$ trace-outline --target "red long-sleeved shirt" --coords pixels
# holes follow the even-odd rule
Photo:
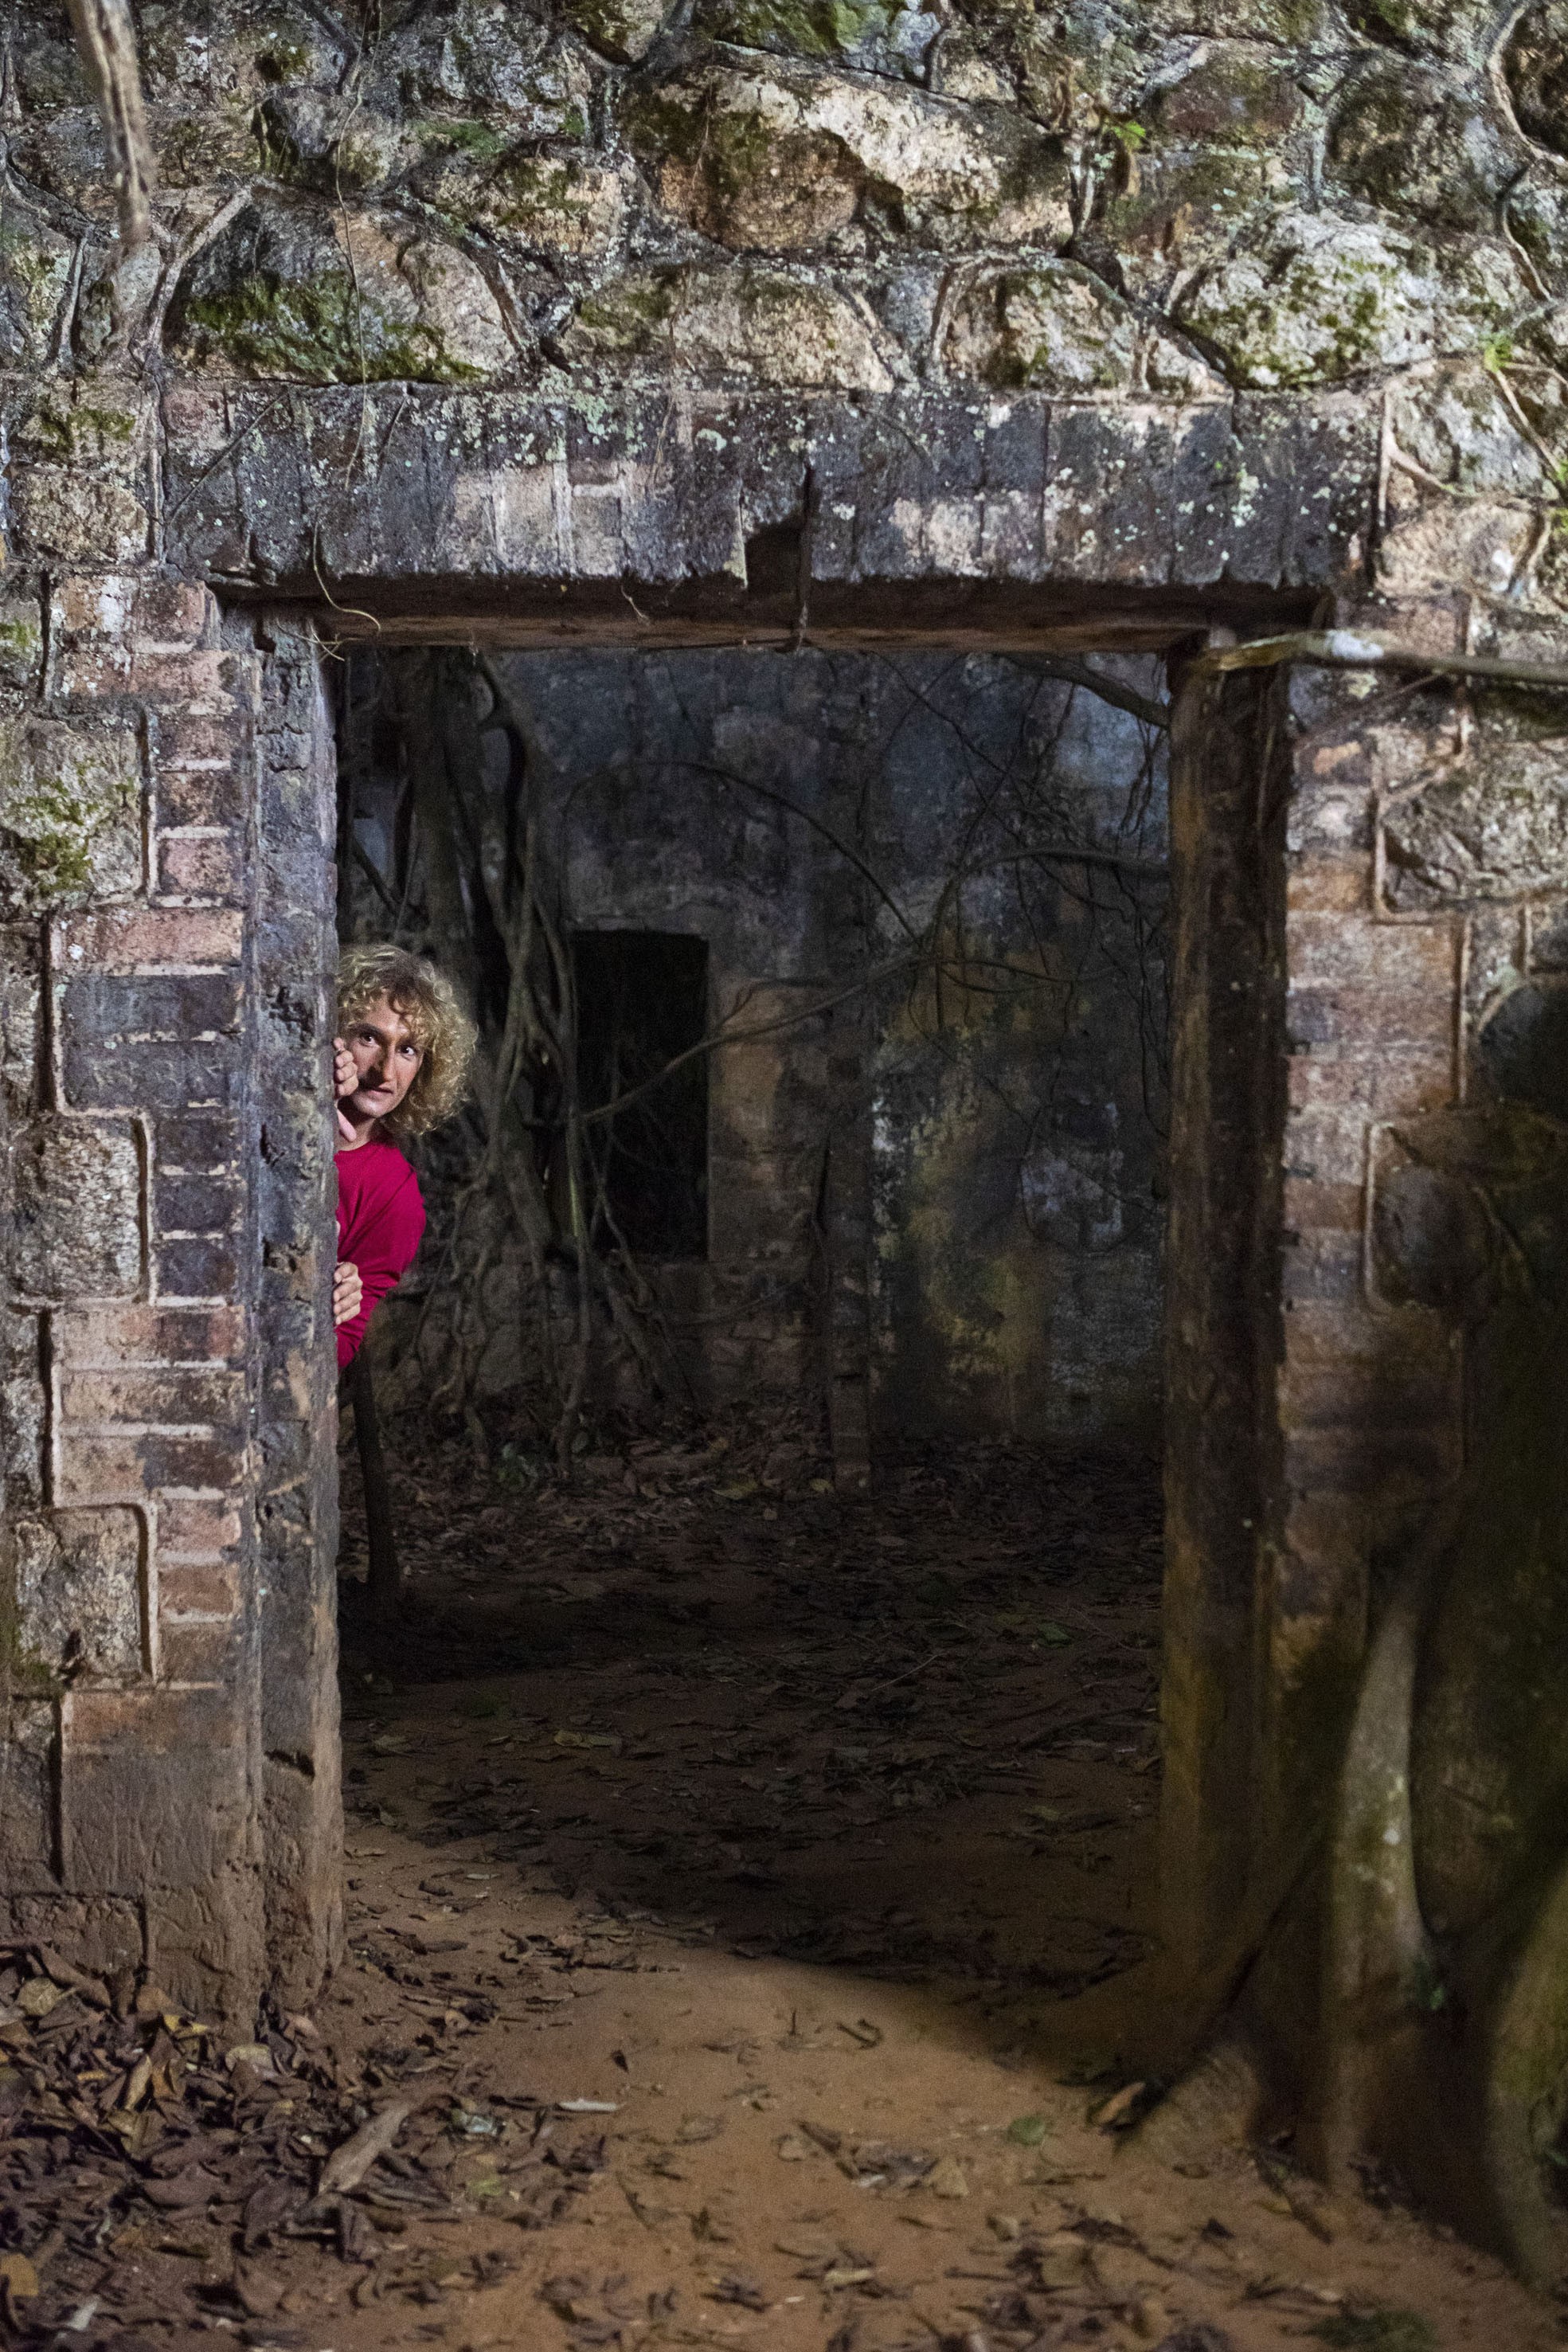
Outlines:
[[[414,1171],[392,1145],[374,1137],[364,1144],[337,1153],[339,1259],[357,1265],[363,1287],[362,1304],[356,1317],[336,1328],[339,1370],[350,1362],[363,1338],[372,1309],[395,1286],[416,1255],[425,1221],[423,1201]]]

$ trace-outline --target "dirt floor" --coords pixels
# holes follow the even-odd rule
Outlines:
[[[35,1948],[0,1969],[0,2342],[77,2352],[173,2352],[215,2333],[282,2352],[704,2345],[788,2352],[994,2352],[1071,2346],[1245,2352],[1301,2340],[1396,2352],[1559,2344],[1557,2311],[1406,2210],[1389,2181],[1334,2202],[1292,2169],[1289,2142],[1250,2148],[1223,2117],[1164,2121],[1107,2039],[1113,1985],[1150,1950],[1156,1738],[1159,1496],[1152,1465],[966,1447],[884,1474],[874,1505],[836,1496],[801,1432],[731,1424],[727,1438],[599,1440],[565,1488],[516,1442],[480,1468],[466,1447],[404,1437],[392,1469],[409,1605],[390,1628],[368,1617],[355,1477],[345,1472],[344,1654],[350,1957],[312,2018],[273,2017],[258,2042],[228,2046],[149,1987],[96,1985]]]

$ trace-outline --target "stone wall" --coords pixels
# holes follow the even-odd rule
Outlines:
[[[303,1096],[303,1179],[319,1192],[328,1167],[314,1108],[323,999],[323,737],[298,735],[307,872],[298,896],[257,853],[257,813],[284,789],[258,762],[278,748],[276,710],[255,730],[269,671],[248,628],[227,647],[206,589],[148,577],[64,575],[10,609],[35,666],[16,708],[5,808],[7,845],[5,1078],[13,1217],[5,1332],[4,1654],[5,1898],[9,1928],[92,1952],[94,1966],[145,1966],[172,1991],[235,2014],[248,2008],[267,1975],[268,1850],[260,1817],[258,1520],[279,1491],[256,1285],[271,1243],[314,1213],[294,1195],[269,1202],[255,1171]],[[315,1367],[319,1262],[306,1246],[287,1339],[297,1415],[321,1412],[330,1393]],[[297,1017],[287,1093],[265,1067],[281,978]],[[279,899],[294,898],[308,924],[303,954],[274,929]],[[331,1837],[335,1754],[309,1803]],[[330,1533],[305,1505],[307,1552]],[[321,1485],[297,1437],[298,1477]]]

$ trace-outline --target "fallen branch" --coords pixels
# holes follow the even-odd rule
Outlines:
[[[392,2149],[399,2135],[412,2116],[436,2095],[436,2090],[427,2086],[415,2093],[402,2095],[387,2105],[333,2152],[324,2168],[316,2193],[316,2201],[345,2194],[360,2185],[377,2161]]]
[[[1252,640],[1236,646],[1207,648],[1193,660],[1192,673],[1209,674],[1295,663],[1332,668],[1383,668],[1517,684],[1536,688],[1568,688],[1568,665],[1538,663],[1490,656],[1431,653],[1347,629],[1324,632],[1300,632]]]

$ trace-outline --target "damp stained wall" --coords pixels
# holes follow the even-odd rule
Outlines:
[[[711,1028],[735,1036],[710,1057],[706,1259],[651,1269],[695,1394],[712,1402],[765,1392],[821,1402],[824,1376],[824,1171],[831,1150],[861,1161],[872,1194],[865,1307],[878,1442],[954,1433],[1152,1436],[1158,1424],[1165,1060],[1165,766],[1161,730],[1026,663],[987,655],[878,657],[803,652],[508,655],[498,667],[536,722],[552,770],[540,834],[568,930],[675,931],[707,942]],[[449,1137],[422,1155],[432,1226],[421,1261],[383,1315],[379,1351],[394,1395],[427,1391],[459,1303],[442,1298],[453,1190],[465,1170]],[[537,1290],[516,1234],[484,1277],[510,1299],[492,1318],[481,1383],[492,1391],[530,1382],[538,1360]],[[344,747],[359,854],[392,876],[396,736],[376,736],[368,699],[349,698],[362,740]],[[351,905],[357,936],[383,933],[387,908],[361,868]],[[1153,698],[1160,666],[1124,659],[1106,671]]]

